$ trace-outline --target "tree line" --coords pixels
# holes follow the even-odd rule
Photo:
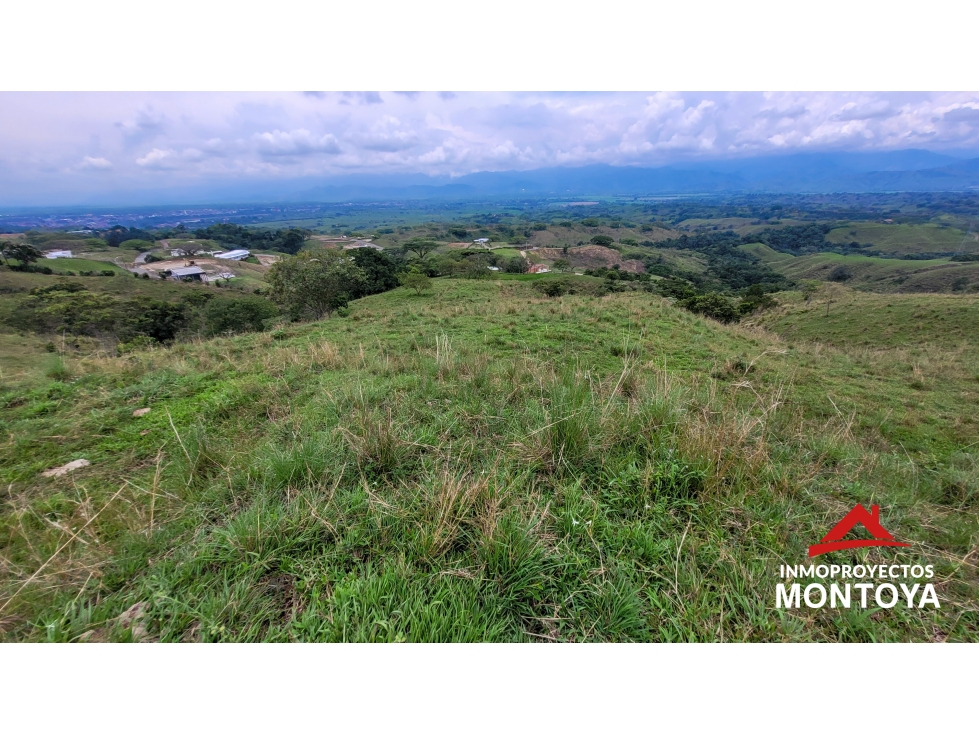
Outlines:
[[[697,233],[691,236],[684,234],[679,237],[655,242],[653,248],[693,250],[703,255],[707,262],[707,269],[703,274],[677,268],[668,263],[661,257],[655,258],[648,255],[643,259],[648,271],[663,277],[675,277],[690,281],[692,285],[701,291],[739,292],[756,285],[767,293],[792,288],[793,283],[749,252],[739,249],[744,240],[735,233],[727,231]]]
[[[138,342],[167,344],[183,336],[197,335],[214,336],[229,332],[237,333],[264,329],[267,321],[278,317],[280,311],[259,295],[223,297],[209,291],[195,290],[182,294],[178,300],[171,301],[142,294],[129,297],[90,289],[78,281],[65,279],[49,285],[34,288],[5,319],[6,325],[40,334],[64,334],[116,341],[122,344]]]
[[[195,238],[217,241],[235,248],[272,250],[292,255],[297,254],[313,233],[308,229],[292,228],[273,230],[255,230],[228,223],[220,223],[193,231]]]

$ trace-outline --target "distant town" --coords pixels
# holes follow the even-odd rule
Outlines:
[[[87,230],[104,229],[118,224],[151,228],[175,227],[182,224],[190,228],[202,227],[219,222],[250,223],[274,222],[292,219],[305,219],[330,216],[323,205],[306,205],[278,206],[263,205],[243,206],[205,206],[197,207],[96,209],[28,209],[0,211],[0,232],[18,232],[30,229],[63,230],[78,234],[88,234]],[[330,205],[330,211],[337,209],[337,205]]]

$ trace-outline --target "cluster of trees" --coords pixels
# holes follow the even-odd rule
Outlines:
[[[102,338],[113,337],[122,342],[129,341],[138,336],[145,336],[159,342],[171,342],[186,322],[186,314],[183,305],[154,300],[120,298],[110,294],[91,291],[76,281],[67,281],[33,289],[16,313],[11,316],[15,326],[41,333],[64,333]]]
[[[532,287],[548,296],[553,297],[569,294],[579,294],[597,296],[630,291],[637,291],[656,292],[653,282],[647,277],[643,278],[641,274],[624,273],[625,278],[607,277],[599,281],[591,278],[549,278],[535,281]],[[633,278],[636,274],[641,277]]]
[[[615,229],[622,228],[646,232],[650,232],[657,228],[670,228],[667,223],[658,219],[642,224],[625,220],[618,216],[611,216],[607,219],[594,216],[589,216],[579,220],[565,219],[542,221],[528,214],[520,217],[504,215],[477,215],[472,217],[469,224],[456,223],[440,227],[432,225],[399,228],[398,232],[405,233],[413,232],[420,236],[442,240],[449,239],[464,240],[486,237],[495,241],[518,245],[524,244],[537,232],[545,231],[551,226],[570,228],[596,228],[604,225]],[[375,235],[393,234],[395,230],[389,227],[374,230]],[[597,244],[612,244],[615,240],[610,237]],[[538,212],[538,216],[549,217],[551,213]]]
[[[231,333],[240,333],[254,331],[262,331],[280,315],[275,305],[263,298],[210,298],[200,312],[202,331],[209,336]]]
[[[493,252],[474,250],[458,250],[437,254],[432,254],[438,245],[433,239],[418,237],[403,243],[397,260],[391,260],[399,271],[411,269],[430,277],[450,276],[474,278],[488,277],[491,272],[489,267],[498,267],[501,271],[509,273],[526,273],[530,265],[528,260],[519,256],[503,256]]]
[[[77,281],[66,280],[47,286],[33,288],[17,310],[7,317],[8,325],[38,333],[65,334],[115,340],[123,344],[142,338],[161,344],[171,343],[182,335],[199,334],[209,336],[260,330],[279,316],[279,310],[266,299],[256,296],[219,297],[208,291],[192,291],[176,301],[142,297],[126,297],[90,290]]]
[[[839,265],[831,270],[826,279],[833,282],[844,282],[852,278],[852,273],[850,269],[844,265]]]
[[[77,281],[61,280],[53,285],[35,288],[7,320],[10,326],[40,333],[64,333],[116,340],[126,343],[143,338],[166,344],[185,334],[213,335],[261,330],[283,312],[294,320],[327,316],[346,306],[350,300],[396,288],[408,267],[404,258],[396,259],[376,250],[365,248],[352,251],[324,250],[300,253],[275,264],[268,273],[269,299],[254,295],[219,296],[207,289],[195,289],[183,294],[178,302],[141,297],[126,297],[90,290]],[[5,244],[2,254],[6,264],[16,268],[29,267],[42,253],[27,243],[10,242]],[[427,274],[416,268],[415,273],[424,281],[429,280]],[[424,258],[416,257],[414,262],[424,262]]]
[[[101,233],[102,238],[109,247],[119,247],[125,242],[137,240],[142,242],[151,243],[155,241],[159,233],[155,234],[135,227],[129,228],[121,226],[115,226]]]
[[[279,261],[270,268],[266,279],[270,287],[269,297],[285,311],[292,320],[329,317],[335,312],[346,307],[350,300],[392,289],[401,284],[399,274],[405,271],[404,263],[395,261],[384,253],[370,248],[352,251],[326,250],[300,252],[297,256]]]
[[[42,257],[42,253],[38,248],[31,244],[14,240],[5,240],[0,248],[0,256],[6,266],[16,270],[29,270],[33,264]]]
[[[73,245],[124,247],[135,249],[150,249],[153,242],[170,237],[187,235],[187,231],[184,225],[151,231],[134,227],[128,228],[122,225],[115,225],[107,229],[94,231],[91,235],[75,234],[61,231],[53,232],[30,230],[24,233],[28,243],[38,247],[62,247],[69,248]]]
[[[614,265],[612,268],[602,267],[584,270],[585,275],[602,278],[614,281],[635,282],[647,282],[651,280],[651,275],[648,273],[633,273],[629,271],[621,270],[618,265]]]
[[[197,230],[193,232],[196,238],[213,240],[236,248],[249,249],[261,249],[272,250],[293,255],[299,252],[302,247],[312,234],[310,230],[298,228],[259,231],[228,223],[221,223]]]
[[[523,243],[537,231],[543,231],[547,229],[547,224],[543,222],[500,222],[494,217],[477,217],[481,224],[469,227],[461,224],[448,225],[444,230],[432,227],[427,228],[427,235],[443,239],[467,240],[482,237],[490,238],[496,241],[506,241],[516,244]],[[380,235],[383,230],[375,230]]]
[[[526,273],[531,263],[527,258],[502,256],[495,253],[463,250],[434,255],[435,242],[428,238],[412,238],[394,255],[368,248],[351,251],[321,250],[314,252],[305,251],[273,265],[266,276],[270,287],[269,296],[293,320],[328,317],[344,309],[354,299],[392,289],[400,285],[413,289],[419,294],[431,287],[431,278],[444,276],[477,279],[490,278],[493,266],[506,273]],[[572,270],[571,262],[561,259],[554,266],[560,270]],[[610,271],[609,283],[621,276],[616,271]],[[633,274],[622,272],[622,281],[631,278]],[[650,276],[640,275],[637,280],[648,280]]]
[[[703,291],[740,291],[754,285],[760,285],[766,291],[784,290],[792,286],[791,282],[752,254],[739,249],[742,240],[737,234],[727,231],[697,233],[692,236],[684,235],[655,243],[655,248],[686,249],[697,251],[705,257],[708,267],[704,273],[682,272],[660,259],[645,258],[647,270],[663,277],[671,275],[685,278]]]
[[[743,317],[756,311],[776,306],[776,300],[760,285],[756,284],[749,287],[742,293],[740,300],[718,292],[700,292],[688,283],[677,279],[669,278],[655,282],[655,290],[664,296],[676,299],[676,304],[691,312],[706,316],[723,323],[735,323]]]
[[[789,226],[777,228],[767,228],[756,234],[746,235],[740,239],[744,243],[761,242],[778,251],[793,254],[800,254],[823,251],[837,245],[829,245],[824,238],[833,227],[826,224],[812,224],[808,225]]]

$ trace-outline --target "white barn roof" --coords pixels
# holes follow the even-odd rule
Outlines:
[[[213,257],[220,259],[228,259],[237,260],[246,258],[250,255],[250,251],[246,249],[236,249],[225,253],[217,254]]]

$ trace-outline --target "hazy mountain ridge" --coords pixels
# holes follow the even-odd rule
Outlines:
[[[520,171],[482,171],[455,177],[407,173],[385,174],[359,173],[330,178],[242,179],[234,182],[218,181],[150,189],[134,187],[94,194],[79,201],[64,200],[59,194],[47,202],[0,202],[8,208],[16,207],[209,205],[218,202],[254,203],[351,202],[406,200],[476,200],[523,197],[564,199],[586,197],[742,193],[786,194],[803,193],[867,193],[901,191],[937,192],[979,190],[979,151],[959,151],[959,157],[914,149],[879,153],[809,153],[734,159],[693,161],[652,168],[601,164],[577,167],[557,167]]]
[[[360,177],[354,182],[337,181],[299,191],[293,195],[295,199],[328,201],[377,196],[463,198],[474,196],[509,196],[532,195],[552,197],[754,191],[766,193],[912,191],[956,191],[979,187],[979,158],[963,160],[923,150],[908,150],[889,153],[857,154],[808,154],[721,161],[709,161],[650,168],[597,165],[574,168],[549,168],[526,171],[480,172],[452,179],[434,177],[424,184],[416,177],[402,183],[397,176]]]

